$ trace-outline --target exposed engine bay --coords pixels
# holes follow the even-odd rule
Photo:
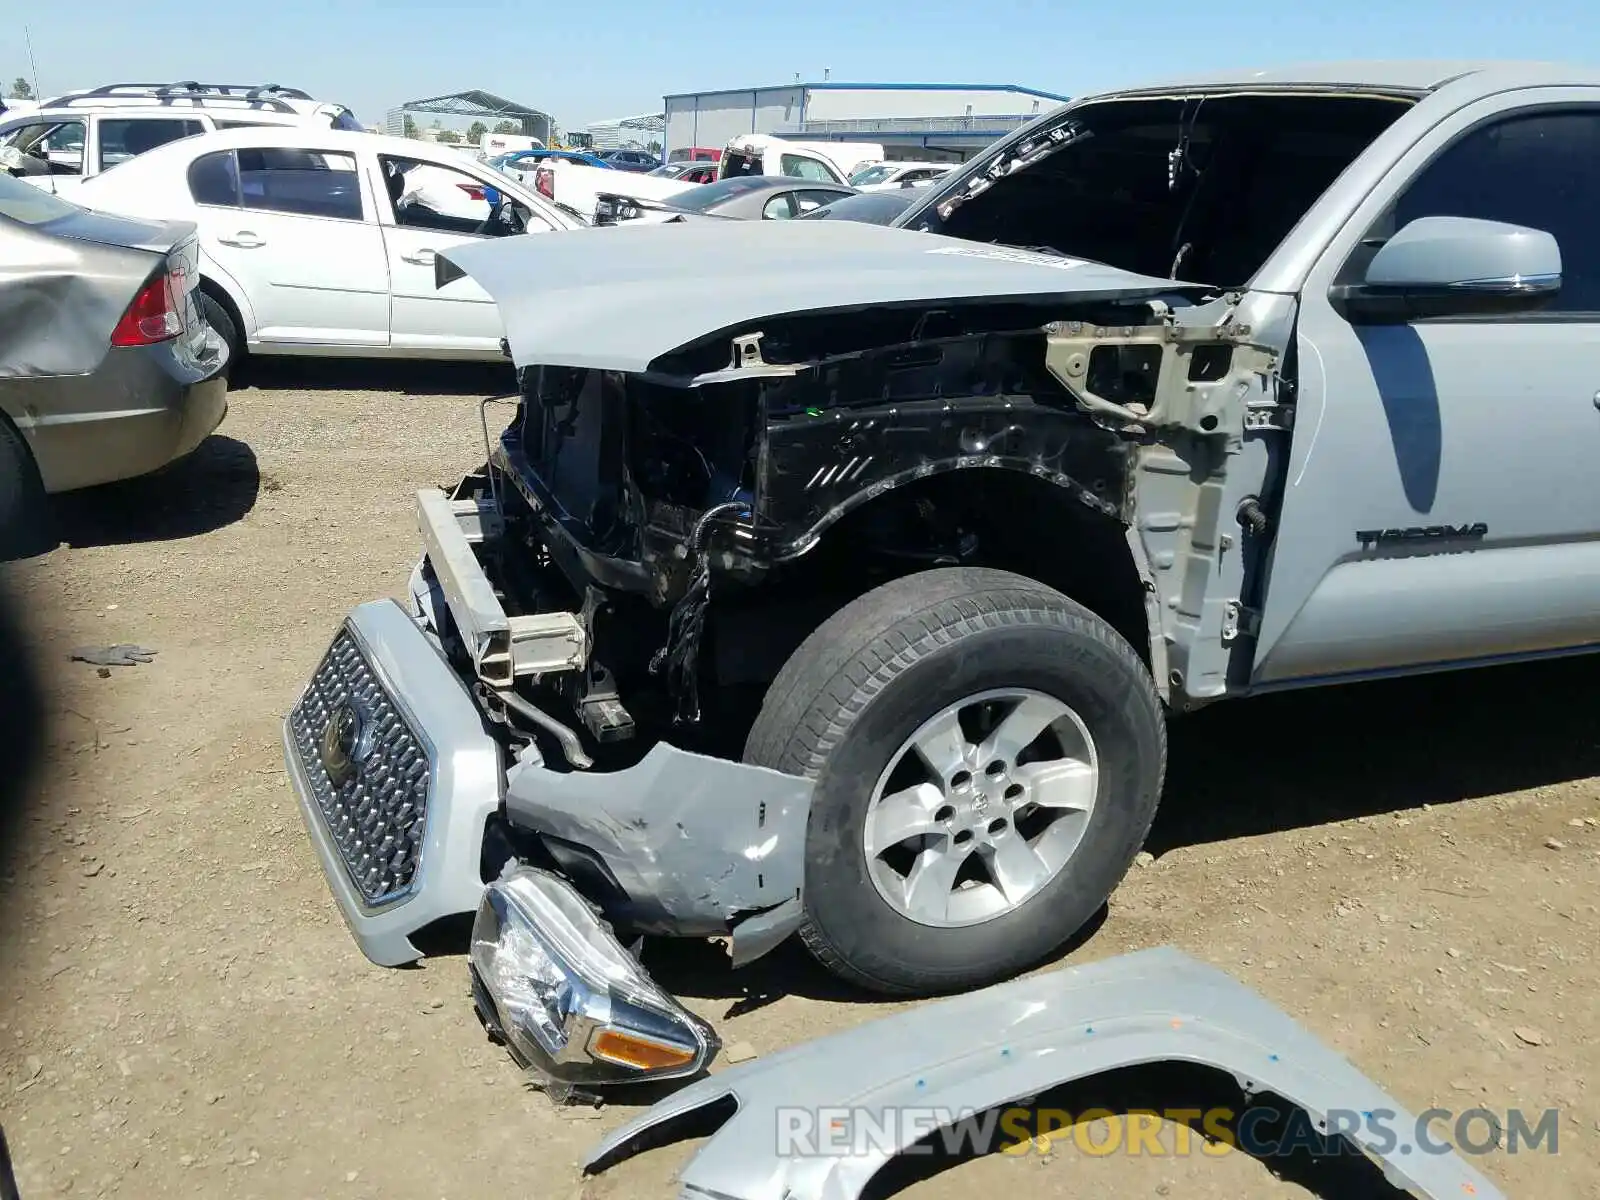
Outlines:
[[[1141,500],[1183,513],[1215,508],[1226,463],[1250,430],[1287,430],[1293,413],[1280,350],[1251,328],[1238,291],[1318,196],[1411,102],[1398,96],[1281,94],[1135,97],[1082,106],[1010,145],[907,222],[932,238],[841,223],[806,233],[860,272],[825,278],[825,255],[793,255],[793,232],[742,222],[716,230],[718,261],[695,254],[707,232],[687,224],[649,243],[650,256],[615,258],[618,289],[604,295],[607,321],[629,331],[674,273],[665,264],[680,255],[706,275],[707,295],[689,312],[660,312],[647,337],[593,333],[603,291],[571,239],[513,247],[540,267],[479,254],[442,264],[441,281],[469,271],[497,296],[519,372],[520,406],[483,473],[462,482],[455,501],[484,500],[503,532],[475,549],[508,615],[561,614],[572,656],[513,682],[543,696],[529,710],[572,712],[576,727],[558,732],[569,765],[592,766],[589,747],[631,759],[659,738],[737,759],[744,720],[786,658],[824,618],[878,583],[933,566],[982,564],[1041,575],[1109,618],[1134,646],[1158,641],[1148,603],[1155,585],[1130,567],[1125,539]],[[1175,517],[1167,530],[1145,536],[1149,558],[1178,578],[1212,553],[1190,518]],[[570,298],[568,305],[523,304],[520,280],[534,275]],[[1186,620],[1175,583],[1161,619]],[[772,275],[741,254],[741,239],[767,258]],[[793,284],[786,311],[773,279]],[[800,300],[813,284],[826,301]]]

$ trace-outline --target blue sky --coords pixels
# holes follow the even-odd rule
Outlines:
[[[452,6],[408,0],[276,0],[200,5],[190,0],[75,0],[71,3],[21,5],[7,21],[0,56],[2,85],[29,70],[17,20],[28,20],[44,92],[119,80],[281,82],[351,106],[367,124],[381,123],[385,109],[407,100],[476,86],[550,112],[565,129],[596,119],[659,110],[662,94],[821,78],[825,68],[835,81],[1016,83],[1071,95],[1210,68],[1268,65],[1309,60],[1384,57],[1600,60],[1600,24],[1586,0],[1344,0],[1226,0],[1222,3],[1121,4],[1075,0],[786,0],[701,0],[673,5],[624,0],[578,3],[459,0]]]

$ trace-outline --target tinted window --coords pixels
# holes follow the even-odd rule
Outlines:
[[[883,225],[888,225],[906,210],[912,200],[912,190],[877,192],[846,196],[802,215],[800,219],[823,220],[835,219]]]
[[[1600,312],[1600,229],[1596,226],[1595,205],[1600,193],[1600,110],[1543,113],[1514,117],[1474,130],[1449,147],[1420,174],[1393,207],[1391,227],[1377,234],[1393,233],[1424,216],[1460,216],[1511,223],[1551,233],[1559,244],[1563,268],[1562,292],[1543,311]]]
[[[762,219],[768,219],[787,220],[793,217],[792,199],[793,193],[786,192],[777,194],[765,203],[762,210]]]
[[[174,118],[102,118],[97,123],[101,168],[105,169],[167,143],[206,132],[199,120]]]
[[[819,160],[803,156],[783,154],[780,159],[781,174],[791,177],[829,182],[839,182],[832,171]]]
[[[189,167],[187,178],[192,197],[197,204],[234,207],[239,205],[239,180],[233,151],[222,151],[200,156]]]
[[[243,204],[245,208],[339,219],[360,220],[364,216],[354,156],[347,154],[283,148],[239,149],[238,168]]]
[[[353,112],[346,109],[341,109],[331,122],[332,128],[356,132],[363,132],[364,128]]]

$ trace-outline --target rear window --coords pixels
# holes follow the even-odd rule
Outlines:
[[[48,192],[0,171],[0,216],[32,226],[42,226],[81,211],[78,207]]]
[[[674,208],[692,211],[706,210],[738,194],[764,187],[763,182],[759,178],[738,177],[726,179],[696,187],[693,191],[668,197],[664,202]]]
[[[762,160],[760,154],[734,153],[724,155],[720,175],[725,179],[743,176],[759,176],[763,174]]]

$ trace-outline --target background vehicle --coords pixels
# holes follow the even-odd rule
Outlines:
[[[596,156],[614,168],[625,171],[642,173],[652,171],[662,165],[662,161],[656,156],[644,151],[629,149],[609,149],[596,152]]]
[[[944,176],[956,168],[957,164],[907,161],[903,162],[882,162],[864,168],[852,175],[849,181],[852,186],[862,191],[885,190],[924,185]]]
[[[794,933],[840,976],[888,993],[974,988],[1053,954],[1103,906],[1145,839],[1165,784],[1168,715],[1254,694],[1596,651],[1600,621],[1591,583],[1600,549],[1595,380],[1600,368],[1600,247],[1592,220],[1600,158],[1600,72],[1556,66],[1397,63],[1259,71],[1083,98],[1038,119],[917,197],[892,229],[849,222],[703,222],[455,252],[498,298],[523,384],[521,408],[480,473],[418,498],[426,553],[413,577],[411,627],[386,604],[357,608],[350,625],[382,635],[383,676],[440,675],[399,702],[431,703],[455,677],[460,704],[373,753],[391,763],[433,737],[451,763],[482,763],[484,782],[429,796],[427,858],[398,857],[406,888],[365,902],[319,808],[363,792],[314,792],[316,708],[297,709],[302,806],[352,931],[380,962],[417,957],[406,936],[476,893],[505,859],[546,855],[621,933],[730,937],[736,964]],[[365,838],[408,837],[410,804]],[[479,542],[486,506],[503,534]]]
[[[577,227],[583,223],[486,164],[466,161],[445,146],[383,135],[301,127],[234,129],[169,144],[82,183],[82,201],[102,210],[140,216],[161,214],[196,221],[200,240],[200,303],[236,353],[500,359],[501,322],[486,293],[469,279],[436,289],[433,260],[437,250],[482,238]]]
[[[608,163],[585,152],[568,150],[536,149],[509,153],[488,160],[490,166],[528,185],[533,186],[532,174],[541,166],[561,164],[571,164],[604,169],[613,169]]]
[[[597,168],[582,163],[559,160],[538,165],[533,172],[533,186],[540,195],[591,220],[595,219],[602,196],[653,202],[664,202],[700,186],[681,178],[670,178],[649,173],[621,171],[608,164]]]
[[[192,223],[131,220],[95,213],[0,174],[0,391],[0,531],[36,530],[44,515],[36,509],[40,496],[143,475],[188,454],[220,424],[226,409],[227,346],[202,318],[197,302],[199,243]]]
[[[672,150],[668,157],[668,164],[691,161],[716,163],[720,161],[722,154],[722,148],[702,147],[689,147]]]
[[[730,140],[719,162],[719,178],[754,175],[777,175],[843,184],[855,172],[884,158],[883,145],[868,143],[821,142],[794,141],[770,135],[750,134],[737,136]]]
[[[315,100],[305,91],[273,85],[206,84],[186,82],[169,84],[113,84],[64,94],[41,102],[36,112],[0,120],[0,167],[58,193],[70,192],[78,182],[167,142],[215,130],[248,126],[308,126],[361,132],[362,127],[348,107]]]
[[[891,191],[864,191],[843,196],[828,204],[799,215],[798,219],[811,220],[842,220],[883,225],[890,225],[907,210],[914,198],[911,189],[896,189]]]
[[[689,215],[751,220],[786,220],[801,216],[854,193],[846,186],[793,178],[758,176],[727,179],[709,183],[660,202],[632,203],[623,198],[601,195],[596,212],[596,224],[608,224],[620,219],[658,223]]]
[[[492,132],[483,133],[479,140],[478,148],[485,158],[516,153],[520,151],[544,149],[544,142],[535,136]]]
[[[666,164],[648,173],[652,176],[679,180],[683,182],[702,184],[714,181],[718,172],[714,162],[684,160]]]

